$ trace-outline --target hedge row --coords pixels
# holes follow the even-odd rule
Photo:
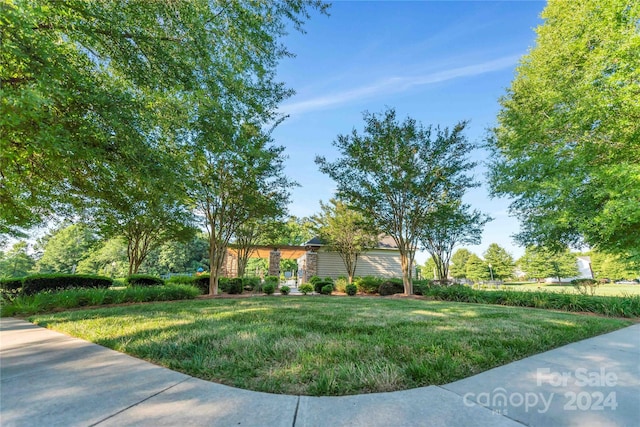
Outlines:
[[[21,294],[26,295],[32,295],[43,291],[54,290],[60,290],[74,288],[101,288],[105,289],[110,287],[113,283],[112,278],[94,275],[68,274],[43,274],[41,275],[34,275],[25,277],[22,282],[22,287]]]
[[[435,299],[448,301],[491,304],[561,310],[573,312],[591,312],[616,317],[640,317],[640,296],[615,297],[611,296],[592,296],[569,293],[547,292],[527,292],[507,290],[486,291],[473,289],[460,285],[446,286],[431,286],[423,289],[423,295],[431,297]]]

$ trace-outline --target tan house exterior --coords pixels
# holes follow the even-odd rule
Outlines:
[[[304,244],[308,251],[297,259],[299,271],[299,278],[306,283],[310,277],[316,275],[323,278],[327,277],[336,278],[347,275],[346,268],[342,259],[338,253],[330,250],[318,239],[315,238]],[[399,252],[395,243],[389,236],[380,240],[378,247],[361,254],[358,259],[354,276],[369,276],[393,278],[402,277],[402,272]]]

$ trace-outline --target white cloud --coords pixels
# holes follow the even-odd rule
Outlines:
[[[392,77],[361,87],[305,100],[282,105],[280,109],[282,113],[293,115],[319,110],[344,104],[353,101],[372,97],[377,95],[404,92],[414,87],[438,83],[462,77],[474,76],[504,69],[516,65],[520,55],[499,58],[491,61],[439,71],[423,75],[396,77]]]

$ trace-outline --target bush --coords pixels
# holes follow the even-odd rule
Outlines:
[[[306,284],[301,284],[298,288],[299,291],[305,295],[306,295],[313,292],[314,290],[314,286],[308,283],[304,283]]]
[[[429,288],[432,284],[433,283],[429,280],[424,279],[426,280],[414,280],[413,283],[413,291],[414,295],[426,295],[428,292]]]
[[[352,296],[356,295],[357,291],[357,286],[354,284],[347,284],[345,288],[347,295]]]
[[[378,293],[382,296],[386,296],[395,294],[404,293],[404,287],[401,281],[400,283],[396,280],[388,280],[384,282],[379,286]]]
[[[131,287],[123,289],[81,289],[81,288],[62,290],[58,292],[45,291],[34,295],[19,295],[12,303],[1,305],[1,316],[27,315],[77,307],[136,302],[165,301],[192,299],[198,296],[199,292],[196,287],[185,285],[166,285],[168,286],[138,287]]]
[[[290,287],[289,287],[285,285],[280,288],[280,293],[283,295],[288,295],[290,292]]]
[[[379,288],[383,281],[383,280],[375,277],[369,276],[364,277],[356,278],[355,283],[359,291],[363,293],[370,294],[374,294],[378,292]]]
[[[135,275],[131,275],[125,278],[125,282],[127,286],[161,286],[165,284],[163,280],[158,277],[150,275],[137,274]]]
[[[8,279],[0,280],[0,302],[11,301],[20,294],[23,284],[23,278],[14,278]]]
[[[312,276],[308,279],[308,283],[312,284],[310,285],[316,285],[314,284],[323,280],[318,276],[314,276],[316,275]]]
[[[226,277],[219,277],[218,280],[218,288],[220,292],[223,292],[228,293],[231,279]],[[208,289],[207,292],[208,294]]]
[[[184,275],[175,275],[177,276],[172,276],[167,279],[166,278],[165,284],[169,284],[194,285],[195,281],[198,278],[194,276]]]
[[[325,286],[330,285],[332,288],[332,292],[334,287],[333,284],[333,282],[327,281],[321,280],[323,281],[317,281],[314,285],[314,289],[316,293],[322,293],[322,288]]]
[[[255,277],[244,277],[242,278],[243,286],[244,290],[251,291],[255,290],[259,290],[261,287],[261,283],[259,278]]]
[[[241,278],[230,278],[228,281],[227,293],[230,294],[242,294],[243,290],[243,279]]]
[[[45,274],[41,275],[36,275],[28,276],[23,279],[22,294],[27,295],[31,295],[48,290],[59,290],[73,288],[107,288],[111,286],[113,282],[110,278],[94,275],[51,274]]]
[[[332,283],[333,285],[334,283],[334,282],[333,278],[329,277],[325,277],[323,280],[323,281]]]
[[[266,276],[264,279],[264,283],[273,283],[276,288],[280,281],[278,276]]]
[[[333,284],[325,284],[321,289],[321,293],[325,295],[331,295],[331,294],[333,291]]]
[[[334,281],[334,287],[337,292],[340,292],[345,293],[346,291],[346,287],[348,283],[348,278],[341,276]]]
[[[210,275],[208,274],[203,274],[198,276],[192,277],[192,281],[191,285],[194,286],[199,289],[201,294],[208,294],[209,292],[209,285]]]
[[[263,286],[263,292],[268,295],[272,295],[275,291],[275,286],[273,283],[269,282],[270,283],[265,283]]]

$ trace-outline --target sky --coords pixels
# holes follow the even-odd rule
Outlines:
[[[500,96],[504,95],[514,77],[518,61],[535,43],[535,28],[543,22],[539,19],[546,2],[532,1],[440,1],[397,2],[393,1],[335,1],[330,9],[330,17],[315,12],[305,26],[306,35],[293,31],[281,41],[296,57],[282,60],[278,70],[278,78],[297,93],[282,103],[280,111],[290,116],[273,133],[275,143],[286,147],[287,161],[284,173],[301,185],[292,190],[291,214],[300,217],[312,215],[320,210],[319,202],[334,197],[335,184],[329,177],[320,173],[314,160],[317,154],[333,161],[340,156],[332,143],[340,135],[363,129],[363,112],[379,113],[390,107],[395,108],[400,119],[410,116],[426,125],[450,127],[463,120],[471,120],[465,135],[474,143],[482,146],[487,130],[496,124]],[[495,218],[485,228],[480,246],[463,246],[481,256],[491,243],[497,243],[517,259],[525,251],[510,237],[519,231],[518,219],[508,216],[509,199],[489,198],[485,175],[488,152],[480,148],[472,153],[471,158],[480,163],[473,173],[482,186],[471,190],[464,200],[473,207]],[[422,264],[428,257],[427,253],[419,253],[415,259]]]

